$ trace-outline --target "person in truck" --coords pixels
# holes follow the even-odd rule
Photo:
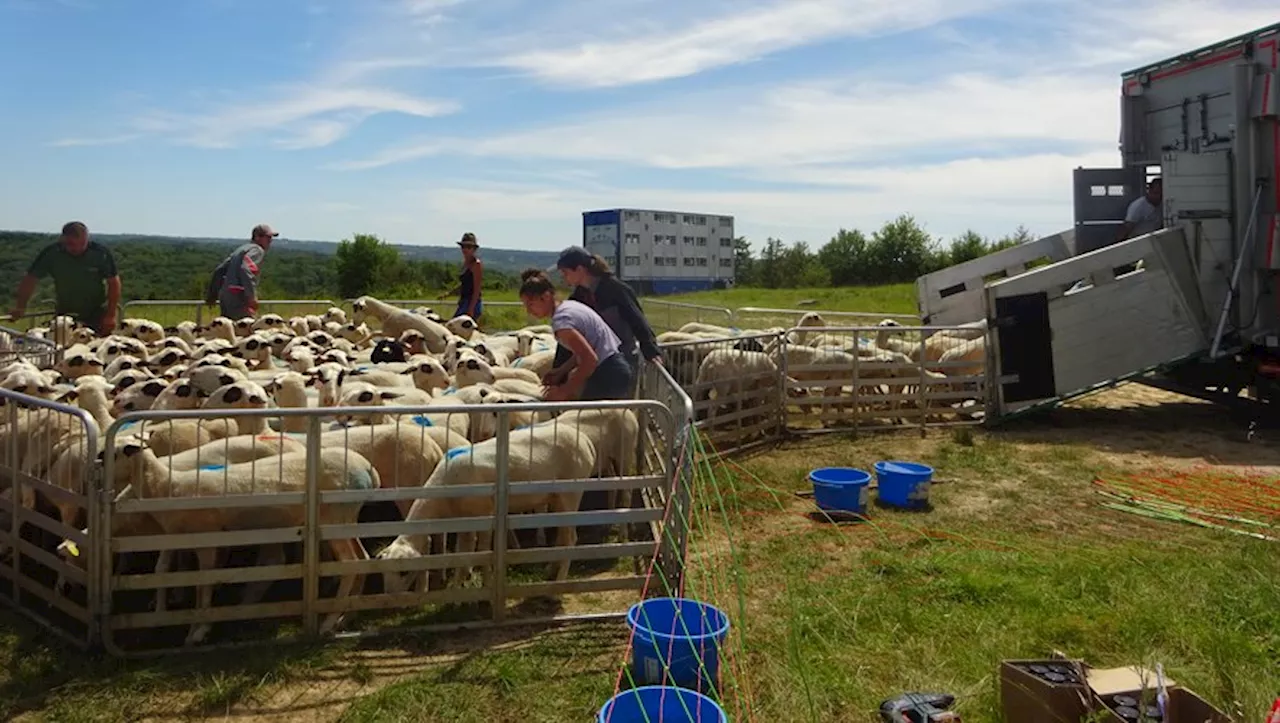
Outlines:
[[[1159,230],[1163,225],[1162,202],[1162,182],[1160,178],[1155,178],[1148,184],[1144,195],[1136,199],[1129,205],[1123,222],[1118,233],[1116,243]]]

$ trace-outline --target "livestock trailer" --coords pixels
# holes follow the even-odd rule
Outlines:
[[[1218,402],[1253,407],[1280,402],[1280,336],[1277,279],[1280,267],[1280,23],[1121,74],[1119,165],[1113,168],[1077,168],[1074,172],[1074,226],[1057,234],[921,277],[917,282],[918,305],[925,324],[944,325],[987,320],[987,418],[992,420],[1052,406],[1080,394],[1130,380]],[[1156,177],[1163,179],[1162,229],[1116,242],[1127,208]]]

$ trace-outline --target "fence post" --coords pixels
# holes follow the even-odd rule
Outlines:
[[[80,418],[85,430],[85,455],[87,464],[82,479],[82,492],[86,498],[87,508],[86,512],[87,542],[88,546],[86,564],[86,604],[88,616],[87,645],[92,646],[97,639],[100,621],[99,614],[101,607],[98,601],[102,588],[97,579],[106,535],[102,525],[98,524],[103,497],[96,464],[98,440],[98,429],[89,423],[87,418]]]
[[[927,436],[927,423],[928,415],[926,387],[927,378],[926,371],[927,358],[926,353],[926,335],[924,331],[920,331],[919,354],[919,385],[917,394],[918,400],[918,408],[920,415],[920,434],[922,439]]]
[[[852,405],[853,427],[853,435],[856,440],[860,426],[861,411],[860,404],[860,354],[858,354],[858,346],[860,342],[860,332],[854,331],[854,342],[855,346],[852,364]]]
[[[779,358],[779,368],[781,393],[780,416],[781,428],[779,432],[779,437],[785,437],[789,430],[789,395],[788,391],[790,382],[787,353],[788,340],[785,332],[778,332],[777,347]]]
[[[12,542],[10,553],[12,572],[12,594],[15,607],[21,607],[20,561],[22,556],[21,551],[20,522],[21,496],[18,455],[20,434],[10,433],[7,451],[9,472],[11,480],[12,497],[10,501],[10,531]],[[9,398],[6,405],[8,412],[8,429],[18,430],[18,406],[15,399]]]
[[[306,490],[304,498],[305,512],[303,564],[303,615],[304,633],[310,637],[318,634],[318,615],[316,609],[319,593],[319,472],[321,461],[321,425],[319,416],[308,416],[306,459]]]
[[[669,452],[668,458],[673,460],[676,484],[674,495],[675,506],[673,519],[677,520],[677,529],[678,539],[673,567],[668,576],[677,595],[683,595],[684,585],[685,563],[687,559],[688,545],[692,512],[692,489],[693,465],[695,453],[690,447],[693,442],[692,438],[697,432],[691,420],[678,435],[684,439],[683,452],[677,460],[674,456],[674,448]],[[673,441],[677,438],[677,434],[671,434]]]
[[[506,616],[506,582],[507,567],[505,561],[507,546],[509,500],[509,451],[510,431],[507,411],[499,410],[497,414],[497,424],[495,445],[497,450],[493,538],[492,544],[493,578],[493,587],[491,604],[493,621],[502,622]]]

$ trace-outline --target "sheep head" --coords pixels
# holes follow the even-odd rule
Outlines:
[[[466,340],[470,340],[477,330],[477,325],[474,319],[468,315],[462,315],[453,318],[443,324],[450,332]]]
[[[379,407],[395,403],[403,394],[393,390],[378,388],[370,384],[359,382],[347,385],[342,389],[338,407]],[[337,421],[345,423],[359,422],[364,423],[377,423],[381,420],[383,415],[377,412],[366,415],[343,414],[336,417]]]
[[[459,389],[477,384],[492,384],[496,381],[491,365],[479,357],[472,354],[468,354],[458,359],[455,374],[456,384]]]
[[[112,405],[112,415],[118,417],[129,412],[148,410],[152,408],[156,399],[164,392],[168,385],[158,380],[150,380],[142,383],[135,384],[117,394]]]
[[[420,362],[406,370],[404,373],[412,376],[416,388],[430,392],[434,390],[447,388],[450,384],[449,375],[439,363],[431,359],[427,359]]]
[[[72,379],[92,374],[103,375],[105,368],[103,361],[89,351],[88,347],[77,345],[66,350],[62,361],[55,368],[66,377]]]
[[[199,390],[191,380],[186,378],[180,378],[169,383],[152,404],[152,409],[165,410],[185,410],[199,408],[201,395]]]

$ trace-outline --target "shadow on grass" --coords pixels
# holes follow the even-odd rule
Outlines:
[[[995,438],[1013,442],[1052,444],[1081,444],[1112,453],[1153,453],[1174,457],[1211,457],[1222,464],[1280,464],[1280,452],[1248,441],[1248,422],[1236,418],[1220,406],[1198,402],[1169,401],[1160,404],[1110,408],[1090,406],[1068,406],[1009,422],[992,430]]]
[[[392,634],[373,638],[303,643],[278,642],[231,650],[206,650],[146,659],[122,660],[97,653],[86,653],[62,644],[20,615],[3,609],[0,620],[0,719],[9,720],[25,713],[36,713],[48,720],[183,719],[228,713],[233,708],[248,713],[304,711],[347,704],[354,696],[369,692],[374,681],[388,682],[427,671],[443,680],[483,687],[508,685],[501,666],[492,669],[468,663],[532,649],[561,656],[583,656],[583,660],[617,660],[619,641],[626,641],[617,624],[514,627],[481,631],[424,635]],[[512,615],[553,614],[547,601],[532,599],[512,609]],[[601,675],[610,666],[604,665],[575,674]],[[554,677],[555,671],[538,664],[538,675]],[[290,694],[276,694],[285,686]]]

